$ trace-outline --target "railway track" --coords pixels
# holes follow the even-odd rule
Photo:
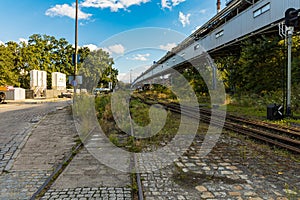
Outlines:
[[[268,143],[277,147],[283,148],[296,153],[300,153],[300,129],[293,127],[285,127],[260,121],[247,119],[242,117],[234,116],[226,113],[226,120],[224,124],[224,129],[228,130],[242,134]],[[213,125],[220,126],[223,124],[222,120],[222,116],[224,116],[224,112],[220,111],[214,112],[215,114],[212,121],[211,114],[211,110],[204,108],[200,108],[200,120],[207,123],[212,123]],[[161,104],[166,108],[173,112],[185,115],[191,117],[198,116],[194,114],[199,109],[192,108],[194,107],[182,106],[180,107],[179,105],[174,103],[170,104],[159,102],[155,102]],[[141,98],[142,97],[137,97],[146,104],[150,105],[154,103],[154,101],[147,101]]]

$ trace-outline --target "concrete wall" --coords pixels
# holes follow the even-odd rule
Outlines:
[[[62,92],[65,92],[65,90],[46,90],[46,98],[56,98],[60,95],[61,95]]]

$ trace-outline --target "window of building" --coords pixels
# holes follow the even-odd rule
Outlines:
[[[222,30],[216,33],[216,38],[218,38],[224,35],[224,30]]]
[[[270,8],[270,3],[267,4],[262,7],[258,9],[253,12],[253,16],[254,18],[259,16],[264,13],[270,10],[271,6]]]

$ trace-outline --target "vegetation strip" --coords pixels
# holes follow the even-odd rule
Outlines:
[[[291,129],[294,131],[286,130],[277,126],[273,126],[269,124],[264,123],[260,123],[253,121],[244,119],[236,116],[232,117],[235,121],[243,122],[246,125],[242,125],[235,123],[227,121],[231,119],[231,115],[227,115],[225,125],[224,123],[224,128],[233,131],[247,135],[252,137],[278,146],[292,151],[300,154],[300,149],[299,147],[300,141],[286,136],[299,136],[299,132],[297,133],[295,128]],[[187,115],[188,116],[193,117],[193,107],[187,108],[182,112],[178,104],[174,104],[161,103],[166,107],[170,108],[171,111]],[[206,115],[201,115],[201,119],[205,122],[211,122],[210,113],[207,109],[201,109],[200,112]],[[257,128],[272,129],[273,131],[277,131],[284,132],[285,136],[275,134],[260,130]],[[139,99],[147,104],[153,104],[149,102],[139,97]],[[211,121],[215,125],[219,125],[219,121]],[[249,124],[256,127],[254,128],[248,127]]]

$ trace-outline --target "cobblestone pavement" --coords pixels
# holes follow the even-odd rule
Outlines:
[[[24,145],[30,133],[32,128],[45,116],[49,113],[55,111],[57,107],[67,106],[70,103],[67,101],[63,101],[62,102],[39,104],[0,104],[0,125],[1,129],[0,134],[0,175],[4,170],[8,171],[11,167],[14,160]]]
[[[130,200],[132,199],[131,190],[130,188],[126,188],[104,187],[94,187],[92,188],[86,187],[82,188],[74,188],[70,189],[54,190],[48,190],[47,192],[41,199],[55,199],[76,200],[86,200],[91,199],[108,200]]]
[[[5,128],[1,134],[1,142],[6,148],[1,147],[1,151],[5,155],[1,162],[3,167],[0,177],[0,199],[6,200],[9,199],[29,199],[45,181],[53,170],[62,160],[66,154],[71,152],[71,149],[74,144],[74,138],[76,135],[76,131],[74,127],[70,107],[63,108],[70,104],[67,102],[60,102],[58,103],[48,103],[36,105],[10,105],[5,107],[1,107],[1,115],[5,115],[7,118],[1,118],[0,122]]]
[[[145,173],[141,174],[143,187],[146,200],[163,199],[192,199],[196,200],[201,199],[252,199],[259,200],[263,199],[270,200],[300,200],[300,162],[287,157],[262,144],[258,145],[252,141],[241,139],[222,134],[217,144],[211,153],[201,159],[200,155],[200,149],[203,138],[197,136],[193,144],[188,151],[171,165],[161,170],[151,173]]]
[[[5,200],[13,200],[20,199],[25,200],[30,198],[46,180],[49,176],[50,172],[39,170],[31,171],[33,170],[28,170],[26,171],[12,171],[8,173],[3,173],[0,177],[0,199]]]
[[[203,135],[197,135],[192,145],[186,153],[169,166],[154,172],[141,174],[142,183],[144,194],[146,200],[167,199],[191,200],[206,199],[233,199],[300,200],[300,173],[299,156],[292,156],[281,151],[276,151],[265,145],[259,144],[236,135],[224,133],[211,153],[204,157],[200,157],[200,149],[203,139]],[[6,129],[0,132],[0,161],[1,165],[0,184],[0,199],[29,199],[47,179],[55,167],[60,164],[75,144],[76,131],[70,111],[66,108],[67,102],[36,105],[21,105],[1,107],[0,114],[7,117],[0,117],[0,124]],[[41,199],[100,199],[123,200],[133,199],[130,175],[112,169],[104,165],[92,156],[84,147],[74,158]],[[101,152],[111,151],[95,133],[91,141],[97,143],[97,147],[105,148]],[[163,163],[153,164],[153,166],[145,166],[155,168]]]
[[[7,124],[5,133],[0,132],[2,137],[1,144],[7,146],[11,144],[6,141],[14,141],[8,150],[16,146],[15,150],[10,154],[5,152],[5,157],[1,161],[3,168],[0,177],[0,199],[29,199],[49,177],[56,167],[63,162],[64,158],[70,153],[75,144],[75,139],[78,138],[73,119],[69,107],[64,107],[69,103],[51,103],[53,104],[23,105],[5,105],[0,111],[2,115],[6,114],[8,119],[0,121],[0,124]],[[117,171],[110,168],[102,164],[97,160],[84,148],[74,157],[68,166],[42,198],[43,199],[108,199],[128,200],[132,199],[131,182],[130,174]],[[1,151],[7,151],[7,149],[1,148]],[[15,139],[20,136],[20,141]]]
[[[74,158],[64,171],[58,178],[47,192],[42,199],[77,199],[96,199],[127,200],[132,199],[131,190],[131,181],[130,174],[121,172],[110,168],[106,166],[101,163],[96,159],[84,148],[74,157]]]

